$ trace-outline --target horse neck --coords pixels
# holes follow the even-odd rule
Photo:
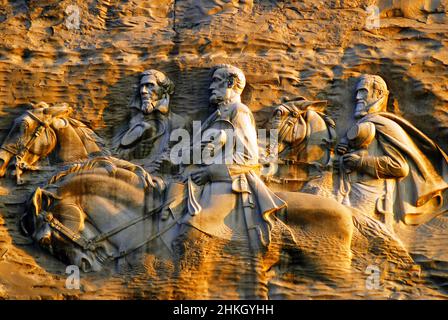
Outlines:
[[[333,139],[330,129],[325,121],[319,113],[309,110],[303,115],[306,128],[296,129],[297,130],[305,130],[305,134],[304,137],[298,140],[288,143],[284,150],[279,153],[279,157],[284,160],[291,160],[309,164],[312,163],[319,163],[326,166],[332,157],[332,151],[324,144],[325,140],[329,141]],[[295,126],[304,125],[297,121],[295,125]]]
[[[79,137],[83,144],[88,154],[96,152],[103,152],[102,147],[103,143],[101,139],[94,133],[94,131],[87,127],[79,121],[71,118],[68,118],[67,120],[75,131]]]
[[[80,137],[74,128],[70,124],[63,128],[54,129],[57,137],[57,155],[59,159],[63,162],[70,162],[87,159],[89,153]]]
[[[316,162],[323,165],[328,165],[332,157],[332,151],[327,144],[335,138],[332,135],[332,131],[326,122],[320,114],[314,111],[308,111],[306,123],[307,123],[307,133],[306,137],[304,141],[303,151],[301,153],[303,156],[305,161],[310,162],[308,163]]]

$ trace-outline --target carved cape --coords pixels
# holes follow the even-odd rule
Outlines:
[[[393,158],[402,157],[409,167],[408,174],[402,178],[396,179],[395,199],[394,212],[407,224],[415,225],[423,223],[448,210],[448,191],[448,158],[444,151],[428,137],[406,120],[391,113],[383,112],[366,115],[359,123],[370,122],[375,124],[377,140],[385,154]],[[375,164],[375,173],[379,174],[386,168],[381,168],[381,163]]]

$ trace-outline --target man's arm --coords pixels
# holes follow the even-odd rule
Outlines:
[[[246,107],[241,109],[237,109],[232,121],[234,128],[235,148],[234,152],[233,157],[235,164],[240,165],[253,165],[258,164],[259,157],[258,148],[257,131],[256,133],[255,121],[251,112]]]
[[[360,155],[354,154],[348,154],[344,156],[344,164],[348,167],[355,170],[366,173],[376,178],[399,178],[407,176],[409,172],[409,166],[406,160],[399,151],[380,136],[376,136],[385,154],[386,155],[381,156]]]
[[[230,141],[233,139],[227,139],[226,144],[235,142],[235,146],[232,151],[233,163],[213,164],[204,166],[192,174],[193,181],[199,184],[203,184],[209,181],[231,181],[231,175],[236,173],[243,172],[242,167],[249,166],[254,166],[258,165],[258,145],[254,119],[250,111],[243,108],[241,109],[237,109],[231,120],[232,124],[234,127],[234,137],[235,141]]]

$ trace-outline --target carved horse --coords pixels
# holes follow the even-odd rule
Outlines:
[[[106,153],[103,148],[103,142],[94,132],[79,121],[69,117],[72,112],[71,108],[64,105],[49,107],[44,103],[40,103],[45,107],[40,107],[27,111],[15,120],[13,125],[9,133],[2,144],[0,151],[0,178],[5,175],[10,164],[15,165],[15,172],[18,185],[24,182],[21,176],[24,170],[40,170],[36,163],[50,155],[57,162],[70,162],[88,159],[90,154],[99,153]]]
[[[21,220],[22,230],[50,252],[65,262],[77,265],[85,271],[98,271],[106,260],[112,260],[128,255],[146,244],[146,237],[151,234],[152,220],[160,208],[156,208],[162,199],[157,190],[164,190],[163,181],[152,177],[142,168],[127,161],[111,157],[98,157],[85,162],[74,164],[66,170],[60,172],[52,178],[45,189],[37,188],[32,196],[26,213]]]
[[[77,265],[84,271],[97,271],[102,269],[105,264],[118,261],[146,251],[164,257],[170,257],[170,246],[179,234],[177,231],[189,210],[173,210],[167,220],[162,218],[163,210],[172,204],[186,207],[186,197],[182,196],[166,199],[165,185],[160,178],[152,177],[142,168],[129,162],[111,157],[100,157],[78,164],[74,164],[70,168],[55,175],[44,188],[37,188],[30,200],[25,214],[21,220],[22,230],[39,244],[65,263]],[[288,206],[286,211],[272,217],[279,228],[289,230],[302,257],[308,258],[322,270],[350,270],[352,255],[352,238],[359,242],[362,237],[388,238],[388,244],[393,243],[407,260],[411,260],[398,242],[388,231],[372,225],[376,221],[365,221],[362,214],[333,200],[316,195],[297,192],[278,192],[277,195],[287,202]],[[359,224],[369,226],[359,228]]]
[[[262,174],[268,186],[277,191],[299,191],[306,188],[310,189],[309,182],[316,179],[321,188],[325,185],[329,189],[333,189],[331,175],[334,145],[336,140],[335,125],[332,119],[319,111],[326,106],[326,101],[307,101],[300,97],[299,99],[285,102],[275,107],[272,113],[272,120],[271,129],[277,130],[277,139],[272,139],[266,149],[267,156],[265,160],[266,166]],[[319,193],[310,191],[309,193]]]

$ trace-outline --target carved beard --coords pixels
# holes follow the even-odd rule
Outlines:
[[[154,108],[154,103],[153,105],[151,98],[150,100],[149,96],[145,95],[146,96],[141,96],[141,111],[142,109],[145,113],[149,113],[152,112]]]
[[[148,114],[153,112],[156,110],[165,115],[169,113],[169,103],[170,101],[169,96],[163,96],[163,97],[156,101],[154,101],[147,97],[142,97],[141,109],[143,113]]]
[[[363,117],[367,115],[367,108],[366,106],[367,104],[365,100],[357,100],[355,108],[355,112],[354,116],[355,118],[359,118]]]
[[[234,95],[230,97],[227,97],[212,95],[209,100],[212,107],[216,107],[223,106],[239,101],[239,97],[238,95]]]
[[[367,114],[379,112],[384,111],[386,110],[385,106],[387,103],[387,95],[384,95],[374,102],[368,105],[366,101],[362,99],[363,100],[357,100],[354,117],[357,119],[361,118],[367,115]]]
[[[220,97],[215,95],[212,95],[209,100],[211,105],[213,106],[217,106],[221,104],[226,101],[225,100],[224,97]]]

